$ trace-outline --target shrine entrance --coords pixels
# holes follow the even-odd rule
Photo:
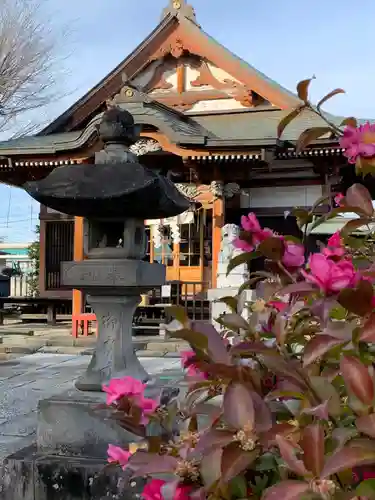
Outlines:
[[[207,291],[212,285],[213,261],[213,250],[212,246],[213,232],[213,202],[212,194],[209,200],[207,195],[206,200],[197,198],[202,204],[199,209],[188,211],[178,216],[167,219],[147,220],[146,224],[149,234],[149,246],[147,258],[152,262],[157,262],[166,265],[166,281],[181,281],[184,285],[183,293],[190,295]]]

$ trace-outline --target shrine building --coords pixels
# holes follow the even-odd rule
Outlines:
[[[347,162],[336,140],[330,137],[323,138],[309,146],[303,153],[296,154],[295,145],[300,133],[308,127],[323,125],[321,118],[307,109],[286,127],[281,138],[277,139],[277,127],[282,117],[301,103],[298,97],[238,57],[207,34],[199,24],[199,17],[185,0],[170,0],[153,32],[105,78],[37,135],[0,143],[0,181],[19,187],[28,180],[41,179],[59,165],[93,163],[93,155],[103,147],[98,138],[97,126],[106,107],[115,104],[129,111],[141,129],[141,138],[132,148],[142,164],[165,173],[189,199],[200,201],[200,208],[171,219],[146,221],[149,238],[148,259],[164,263],[167,267],[167,280],[199,283],[202,291],[216,287],[218,259],[221,242],[221,228],[227,223],[239,224],[241,215],[254,211],[263,225],[282,233],[298,233],[294,218],[286,216],[294,206],[309,207],[323,194],[344,189],[353,182],[352,170],[342,168]],[[84,259],[84,224],[80,217],[73,218],[40,206],[40,296],[45,297],[71,297],[71,292],[60,288],[60,262]],[[73,291],[73,309],[78,312],[82,307],[81,292]],[[343,118],[330,115],[331,121],[339,125]]]

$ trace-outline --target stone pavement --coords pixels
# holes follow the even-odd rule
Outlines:
[[[0,363],[0,460],[14,452],[31,444],[35,439],[37,420],[37,407],[39,399],[44,399],[60,394],[73,387],[73,382],[87,367],[90,357],[86,356],[35,353],[37,354],[27,355],[6,361]],[[149,374],[165,373],[165,378],[169,379],[168,373],[180,373],[180,359],[168,359],[157,357],[140,358]]]
[[[32,354],[36,352],[50,354],[69,354],[67,355],[79,354],[84,355],[92,353],[96,340],[95,336],[81,337],[74,339],[71,334],[71,327],[69,323],[63,323],[52,327],[46,324],[34,323],[24,324],[16,321],[8,320],[4,325],[0,326],[0,361],[16,355]],[[165,340],[157,335],[153,336],[147,336],[137,335],[133,340],[134,347],[137,352],[138,356],[157,357],[179,357],[180,351],[188,348],[187,344],[181,341]]]

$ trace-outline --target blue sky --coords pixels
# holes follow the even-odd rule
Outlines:
[[[363,118],[375,118],[375,99],[374,92],[375,70],[374,45],[372,41],[373,24],[375,17],[375,1],[323,0],[306,1],[294,0],[192,0],[200,24],[205,31],[254,66],[284,86],[294,91],[297,81],[315,75],[317,79],[313,82],[312,97],[317,99],[332,89],[338,87],[344,88],[347,93],[332,100],[326,107],[327,111],[343,115],[353,115]],[[45,122],[57,116],[107,74],[139,44],[153,29],[159,21],[162,9],[168,4],[167,0],[46,0],[44,7],[52,30],[70,24],[70,32],[61,45],[61,53],[65,56],[63,74],[60,85],[66,96],[38,114],[35,119]],[[7,241],[29,241],[33,239],[33,228],[37,222],[38,206],[20,190],[0,185],[0,237],[5,237]]]

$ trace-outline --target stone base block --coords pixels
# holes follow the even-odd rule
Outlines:
[[[118,467],[109,467],[104,460],[70,456],[60,457],[38,453],[36,447],[32,446],[20,451],[6,459],[0,467],[0,499],[5,500],[103,500],[109,499],[126,500],[139,499],[140,494],[143,490],[145,483],[144,478],[130,481],[128,475]]]
[[[107,456],[108,443],[127,448],[129,443],[139,442],[141,438],[125,430],[112,418],[109,410],[100,408],[105,402],[105,393],[84,393],[73,389],[62,394],[39,402],[38,409],[37,444],[38,452],[62,456],[82,456],[100,459]],[[162,398],[177,396],[179,390],[159,385],[161,381],[155,381],[146,388],[145,395],[151,398],[156,398],[162,394]]]

